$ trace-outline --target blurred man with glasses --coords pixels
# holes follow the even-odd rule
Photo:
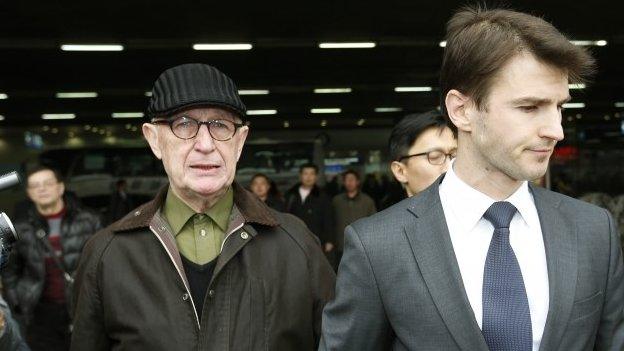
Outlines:
[[[446,125],[446,121],[440,112],[435,110],[420,114],[412,114],[405,117],[393,128],[389,142],[390,156],[392,161],[391,169],[397,181],[403,185],[408,196],[416,195],[433,183],[439,176],[447,170],[451,160],[456,156],[457,142],[450,128]]]
[[[101,222],[98,215],[82,206],[74,197],[65,195],[65,187],[58,172],[46,166],[36,165],[27,174],[27,194],[32,203],[25,215],[15,223],[15,228],[21,239],[16,242],[7,267],[3,273],[4,295],[16,318],[25,328],[26,339],[32,350],[68,350],[70,340],[70,314],[73,277],[84,245],[88,238],[101,228]]]
[[[186,64],[166,70],[156,81],[147,111],[150,121],[143,125],[143,133],[154,155],[162,161],[170,184],[159,191],[155,199],[143,205],[96,235],[88,244],[78,272],[74,334],[71,350],[315,350],[319,341],[322,308],[333,295],[335,276],[322,252],[318,239],[294,216],[277,212],[234,181],[236,167],[249,131],[245,118],[246,110],[231,79],[215,68],[204,64]]]

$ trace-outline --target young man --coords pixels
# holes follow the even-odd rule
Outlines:
[[[366,194],[360,191],[360,175],[354,170],[349,169],[342,173],[344,192],[335,196],[332,200],[332,207],[334,214],[334,226],[335,254],[336,258],[335,263],[335,267],[337,268],[343,252],[344,234],[345,228],[350,224],[361,218],[369,216],[377,212],[373,199]]]
[[[170,184],[162,189],[154,200],[139,207],[134,213],[99,232],[88,242],[77,276],[75,326],[72,338],[72,351],[118,350],[315,350],[319,340],[322,307],[333,295],[335,277],[320,248],[319,243],[301,221],[289,215],[270,210],[261,200],[234,182],[235,172],[249,129],[243,121],[246,111],[233,81],[214,67],[203,64],[185,64],[166,70],[156,81],[148,109],[150,122],[143,124],[143,132],[154,155],[163,162]]]
[[[286,195],[286,211],[300,218],[314,234],[318,236],[325,253],[330,254],[334,250],[335,242],[332,225],[333,221],[331,207],[331,201],[322,189],[317,185],[318,173],[318,168],[315,164],[309,163],[301,166],[299,173],[300,182],[291,188]]]
[[[408,197],[416,195],[433,183],[437,178],[447,170],[451,160],[456,156],[457,142],[452,132],[441,113],[437,111],[430,111],[422,114],[412,114],[405,117],[393,128],[389,141],[389,147],[391,162],[391,170],[396,180],[403,185]]]
[[[581,82],[593,69],[594,61],[584,49],[573,45],[550,24],[540,18],[508,10],[465,9],[455,14],[447,25],[447,43],[441,73],[441,88],[444,112],[458,136],[457,158],[446,174],[421,193],[369,218],[357,222],[346,229],[345,253],[340,267],[335,299],[324,309],[322,350],[463,350],[468,351],[623,350],[624,270],[616,227],[610,214],[605,210],[532,185],[528,181],[543,176],[556,143],[562,139],[561,106],[570,98],[567,84]]]
[[[17,318],[26,325],[26,339],[32,350],[68,350],[70,340],[70,324],[71,284],[84,245],[88,238],[102,228],[99,216],[83,207],[70,196],[64,196],[65,187],[58,173],[53,169],[43,166],[36,166],[27,173],[27,194],[33,204],[22,218],[15,223],[15,228],[21,237],[14,245],[14,249],[7,267],[3,274],[5,297]]]

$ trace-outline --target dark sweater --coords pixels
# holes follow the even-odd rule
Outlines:
[[[200,265],[192,262],[182,255],[181,256],[184,268],[189,284],[191,293],[199,319],[201,320],[203,306],[205,297],[217,262],[217,258],[203,265]]]

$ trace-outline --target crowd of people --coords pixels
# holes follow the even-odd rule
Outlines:
[[[608,211],[528,183],[545,174],[554,145],[563,138],[560,106],[569,99],[568,82],[579,83],[592,72],[594,61],[587,51],[570,43],[555,27],[540,18],[514,11],[470,8],[459,11],[449,22],[441,74],[442,110],[407,116],[395,126],[388,141],[391,172],[402,194],[384,194],[352,168],[341,173],[342,191],[319,188],[319,166],[310,163],[300,166],[299,182],[282,195],[267,175],[254,175],[248,189],[235,181],[236,168],[249,131],[245,107],[231,78],[207,64],[186,64],[167,69],[155,82],[142,131],[155,157],[162,161],[169,183],[150,201],[136,207],[129,200],[123,180],[117,183],[104,228],[100,217],[67,193],[62,178],[52,167],[38,166],[26,172],[26,194],[32,203],[14,224],[20,237],[2,274],[4,303],[0,298],[0,350],[329,350],[567,350],[624,350],[624,271],[617,227]]]

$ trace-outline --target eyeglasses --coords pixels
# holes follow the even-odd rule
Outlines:
[[[456,157],[456,152],[455,150],[450,153],[446,153],[440,150],[433,150],[431,151],[403,156],[398,159],[399,163],[400,162],[405,159],[413,157],[426,156],[428,161],[431,165],[441,165],[445,163],[447,159],[452,160]]]
[[[151,124],[167,124],[175,136],[181,139],[192,139],[196,137],[201,126],[205,124],[212,138],[219,141],[226,141],[231,139],[237,131],[237,129],[247,125],[246,123],[236,123],[226,119],[220,120],[199,121],[189,116],[182,115],[173,119],[165,120],[153,120]]]

